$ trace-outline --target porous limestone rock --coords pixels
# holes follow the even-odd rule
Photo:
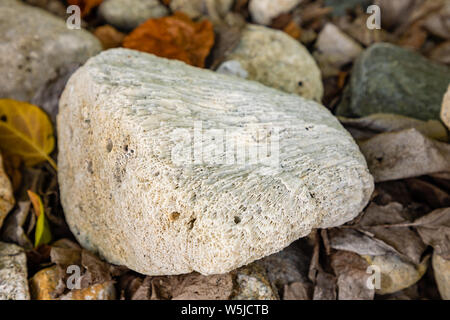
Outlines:
[[[441,119],[446,125],[450,130],[450,84],[444,97],[441,110]]]
[[[53,118],[56,114],[59,97],[70,74],[90,57],[101,51],[101,46],[98,40],[89,32],[82,30],[72,30],[67,27],[64,20],[49,13],[42,9],[26,5],[16,0],[1,0],[0,5],[0,75],[0,98],[10,98],[30,102],[38,105],[48,112]]]
[[[240,62],[242,68],[248,72],[248,79],[257,81],[274,88],[290,93],[296,93],[306,98],[321,101],[323,94],[323,87],[320,70],[315,61],[308,51],[304,46],[284,32],[272,29],[262,26],[248,24],[242,33],[241,40],[237,47],[229,54],[226,57],[226,61],[233,60]]]
[[[253,20],[254,21],[259,24],[268,25],[272,22],[273,19],[284,13],[288,12],[302,2],[302,0],[250,0],[249,5],[249,10]]]
[[[110,24],[120,29],[127,30],[132,30],[145,21],[152,18],[159,18],[169,14],[169,10],[158,0],[108,0],[101,3],[99,10],[99,14]]]
[[[373,190],[373,177],[369,174],[365,160],[351,136],[327,109],[315,102],[269,88],[258,83],[189,66],[181,62],[127,49],[111,49],[91,59],[71,77],[61,98],[58,118],[59,168],[58,175],[63,206],[68,224],[76,237],[83,246],[98,253],[111,263],[125,265],[138,272],[150,275],[180,274],[195,271],[205,274],[224,273],[280,250],[315,228],[324,228],[339,225],[354,218],[366,205]],[[249,157],[256,149],[270,151],[259,153],[259,158]]]
[[[24,250],[20,247],[14,244],[0,242],[0,300],[29,300],[30,298],[27,279],[27,271],[26,256]]]
[[[11,183],[7,175],[4,170],[3,165],[3,158],[0,152],[0,228],[1,228],[4,220],[14,205],[14,197]]]

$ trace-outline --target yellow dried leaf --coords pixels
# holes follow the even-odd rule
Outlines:
[[[37,106],[27,103],[9,99],[0,99],[0,149],[6,154],[20,156],[24,161],[25,165],[32,166],[44,161],[48,161],[56,170],[56,164],[49,155],[53,150],[55,145],[55,141],[52,124],[46,113]]]
[[[43,204],[40,196],[30,190],[27,191],[33,207],[37,219],[35,231],[35,248],[43,244],[47,244],[51,241],[52,237],[49,224],[46,217]]]

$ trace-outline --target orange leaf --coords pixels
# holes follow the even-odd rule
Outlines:
[[[27,190],[28,195],[31,201],[36,217],[40,217],[39,216],[43,210],[43,207],[42,202],[39,196],[35,193],[30,190]]]
[[[214,44],[214,33],[212,23],[207,20],[199,22],[193,22],[187,15],[178,12],[171,16],[155,19],[149,19],[134,30],[124,39],[123,47],[154,54],[161,57],[183,61],[191,65],[204,68],[205,60]]]
[[[101,4],[103,0],[67,0],[68,4],[71,5],[78,5],[80,8],[82,17],[83,17],[89,14],[91,10]]]

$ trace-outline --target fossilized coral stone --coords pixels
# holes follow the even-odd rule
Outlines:
[[[59,178],[63,206],[68,224],[82,245],[98,253],[109,261],[149,275],[179,274],[197,271],[203,274],[224,273],[282,249],[314,228],[337,226],[353,218],[366,206],[373,189],[373,180],[358,146],[327,109],[317,103],[267,87],[259,83],[195,68],[182,63],[127,49],[112,49],[92,58],[71,77],[60,100],[60,112],[58,116]],[[270,152],[258,153],[258,159],[248,157],[254,150],[264,149],[265,144]],[[246,158],[239,152],[244,149]]]

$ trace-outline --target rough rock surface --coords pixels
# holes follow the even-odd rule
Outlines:
[[[233,4],[235,0],[171,0],[169,6],[173,12],[180,11],[184,13],[193,19],[198,18],[203,15],[209,16],[213,21],[222,16],[226,15],[226,13],[230,11]]]
[[[441,114],[441,118],[442,120],[450,130],[450,84],[447,91],[447,92],[444,97],[442,105]]]
[[[357,59],[353,69],[349,86],[346,90],[342,103],[338,106],[337,114],[342,116],[355,117],[366,116],[375,113],[394,113],[424,120],[439,119],[443,97],[450,82],[450,69],[446,66],[435,63],[412,51],[387,43],[378,43],[369,48]]]
[[[27,279],[27,271],[26,256],[24,250],[20,247],[14,244],[0,242],[0,300],[29,300],[30,298]]]
[[[107,281],[107,282],[95,284],[83,289],[73,290],[59,298],[61,300],[116,300],[116,290],[114,285],[114,281]]]
[[[442,257],[435,253],[433,253],[432,262],[434,272],[436,280],[437,285],[442,299],[446,300],[450,300],[450,260],[446,260]]]
[[[101,50],[101,46],[98,40],[91,34],[83,30],[71,30],[67,28],[65,21],[41,9],[23,4],[15,0],[1,0],[0,5],[0,75],[0,98],[11,98],[24,101],[28,101],[43,108],[53,117],[56,113],[59,97],[70,74],[90,57]]]
[[[0,153],[0,229],[2,226],[3,222],[7,215],[14,205],[14,197],[11,183],[8,176],[6,174],[3,167],[3,158]]]
[[[127,30],[132,30],[145,21],[152,18],[159,18],[169,14],[169,10],[158,0],[108,0],[101,3],[99,10],[99,14],[110,24],[120,29]]]
[[[249,265],[236,270],[234,282],[236,283],[235,292],[232,297],[232,300],[277,300],[279,299],[276,288],[271,283],[265,268],[255,263]]]
[[[373,190],[373,181],[363,157],[354,141],[327,109],[315,102],[269,88],[255,82],[192,67],[180,62],[126,49],[111,49],[91,59],[72,76],[61,98],[58,118],[59,166],[58,174],[63,205],[68,224],[80,243],[116,264],[122,264],[141,273],[152,275],[178,274],[197,271],[203,274],[224,273],[278,251],[310,232],[312,228],[336,226],[354,218],[366,205]],[[269,158],[262,156],[256,163],[236,161],[236,150],[261,148],[270,141],[272,153]],[[213,139],[210,128],[225,134],[224,140]],[[255,136],[254,126],[266,128]],[[221,149],[224,145],[235,146],[226,153]],[[199,138],[199,123],[204,127]],[[192,140],[196,140],[193,154]]]
[[[363,50],[362,46],[345,33],[340,30],[337,26],[331,23],[327,23],[318,36],[315,46],[318,50],[314,52],[314,57],[319,64],[323,77],[337,76],[341,70],[341,67],[351,62],[357,58]]]
[[[249,80],[255,80],[271,87],[290,93],[295,93],[312,100],[321,101],[323,94],[323,85],[321,79],[321,73],[315,61],[306,48],[297,41],[284,32],[260,26],[250,24],[243,30],[241,41],[234,51],[226,57],[226,60],[235,60],[240,62],[243,69],[247,71]]]
[[[302,0],[250,0],[249,5],[249,10],[252,18],[256,23],[265,25],[269,25],[273,19],[284,13],[288,12],[302,2]]]

